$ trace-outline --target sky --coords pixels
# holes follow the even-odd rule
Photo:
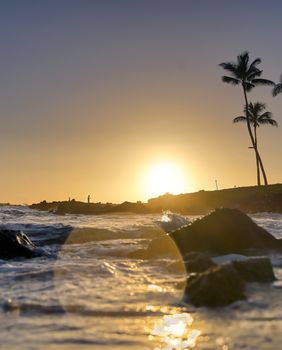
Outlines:
[[[178,185],[176,192],[190,192],[215,189],[215,179],[220,188],[254,185],[256,181],[255,162],[245,124],[232,125],[232,118],[242,114],[244,101],[241,89],[220,82],[224,72],[218,63],[236,60],[236,56],[245,50],[249,51],[251,59],[262,58],[263,77],[279,82],[282,71],[281,24],[282,2],[273,0],[265,1],[255,0],[230,2],[225,0],[102,0],[0,0],[0,40],[1,44],[0,67],[0,152],[1,156],[0,189],[0,202],[21,203],[67,199],[86,200],[89,193],[93,202],[115,202],[145,200],[158,194],[153,187],[165,180],[170,169],[177,169],[171,176]],[[270,87],[259,87],[250,92],[250,101],[263,101],[281,126],[277,128],[267,126],[259,128],[259,147],[270,183],[282,183],[282,165],[281,159],[282,139],[282,93],[273,99]],[[161,190],[173,193],[174,188],[164,185]]]

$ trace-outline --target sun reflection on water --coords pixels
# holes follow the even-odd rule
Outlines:
[[[194,321],[190,313],[180,313],[182,314],[166,315],[156,324],[151,332],[151,338],[159,337],[162,344],[161,347],[155,347],[154,350],[167,350],[188,349],[193,348],[196,344],[197,340],[201,333],[198,329],[190,329]]]

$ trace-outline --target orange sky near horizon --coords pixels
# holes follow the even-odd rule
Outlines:
[[[28,1],[28,6],[17,0],[16,5],[0,4],[1,39],[3,43],[3,62],[0,66],[2,81],[0,96],[1,146],[0,201],[18,204],[73,198],[86,201],[89,193],[94,202],[144,201],[158,194],[152,188],[156,175],[148,183],[148,174],[160,161],[172,164],[178,169],[177,192],[194,192],[200,190],[214,190],[216,179],[220,188],[256,185],[255,161],[253,151],[247,148],[250,144],[245,125],[232,125],[232,119],[242,113],[243,98],[241,89],[220,82],[224,71],[217,65],[221,62],[235,60],[237,54],[247,49],[252,59],[261,56],[265,78],[278,81],[282,68],[282,51],[275,43],[280,40],[274,20],[282,8],[280,3],[273,1],[271,12],[266,11],[271,5],[264,3],[256,10],[243,14],[238,5],[217,1],[212,5],[208,2],[158,1],[154,4],[145,0],[136,5],[126,1],[119,6],[111,1],[107,4],[86,1],[57,3],[51,0],[38,7],[35,1]],[[270,183],[281,183],[282,165],[280,161],[282,145],[282,128],[259,127],[259,145]],[[255,88],[250,95],[250,100],[265,102],[279,124],[281,120],[282,94],[272,99],[270,88]],[[269,25],[266,31],[260,24],[262,17]],[[236,12],[242,20],[238,29]],[[231,9],[234,15],[224,20]],[[169,185],[165,192],[170,192],[174,185]],[[166,189],[163,183],[159,191]],[[242,6],[251,6],[242,1]],[[252,29],[247,25],[252,20]]]

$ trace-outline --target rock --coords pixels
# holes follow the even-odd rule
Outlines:
[[[181,256],[178,249],[176,248],[175,244],[171,245],[171,241],[166,242],[166,245],[163,244],[163,240],[159,240],[154,242],[155,246],[155,251],[151,252],[151,256],[158,257],[174,257],[174,258],[178,257],[178,259],[172,262],[167,265],[167,270],[172,273],[182,273],[201,272],[207,270],[208,268],[216,266],[209,255],[204,253],[194,252],[187,254],[183,259]]]
[[[133,203],[131,202],[126,201],[122,203],[113,207],[111,211],[114,212],[124,212],[140,214],[146,214],[150,212],[146,205],[140,202]]]
[[[238,261],[234,261],[231,263],[236,270],[239,274],[242,279],[247,282],[257,282],[264,283],[271,282],[275,280],[275,278],[271,262],[268,257],[255,257],[244,260]]]
[[[184,262],[188,273],[195,272],[202,272],[212,267],[216,266],[216,265],[208,254],[200,252],[193,252],[186,254],[184,257]]]
[[[24,233],[20,231],[16,231],[12,230],[2,229],[0,232],[0,258],[5,259],[19,257],[24,257],[29,258],[37,256],[42,255],[42,251],[36,248],[34,244],[31,241]]]
[[[185,296],[189,302],[196,306],[211,306],[209,307],[224,306],[238,300],[244,299],[244,286],[246,282],[258,282],[263,283],[275,281],[275,278],[270,260],[268,257],[256,257],[245,260],[234,261],[220,265],[216,267],[212,267],[201,273],[193,274],[188,277],[185,292]]]
[[[8,299],[5,301],[4,302],[2,306],[4,312],[20,311],[18,310],[20,310],[20,304],[16,302],[15,303],[12,299]]]
[[[249,259],[249,257],[245,255],[237,254],[225,254],[227,255],[213,256],[212,260],[217,264],[221,264],[234,261],[240,261]]]
[[[150,241],[149,245],[147,249],[147,255],[149,259],[155,258],[159,258],[163,257],[166,258],[170,258],[172,257],[176,259],[181,259],[181,255],[177,246],[173,239],[169,236],[169,235],[165,234],[161,236]]]
[[[231,209],[224,208],[217,209],[210,214],[196,221],[190,225],[179,229],[169,234],[176,243],[183,256],[192,251],[207,252],[214,254],[218,254],[241,253],[247,250],[259,249],[266,250],[273,250],[282,251],[282,241],[275,238],[265,230],[254,223],[247,215],[236,209]]]
[[[188,278],[185,290],[185,296],[186,300],[195,306],[205,306],[214,307],[227,305],[239,300],[245,299],[244,290],[244,282],[240,277],[235,268],[229,264],[215,267],[209,269],[204,272],[194,275]]]

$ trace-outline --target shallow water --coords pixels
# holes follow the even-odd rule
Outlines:
[[[272,256],[277,280],[274,284],[261,285],[255,284],[249,285],[247,292],[248,300],[236,303],[228,307],[212,310],[205,308],[196,309],[191,306],[181,304],[182,290],[179,286],[185,277],[183,273],[172,273],[169,267],[171,259],[144,260],[127,258],[128,253],[139,248],[146,247],[151,238],[162,234],[162,230],[155,223],[160,219],[160,215],[113,215],[95,216],[73,215],[57,216],[43,212],[33,211],[25,207],[0,207],[1,226],[25,231],[34,242],[48,251],[49,256],[26,260],[22,259],[0,260],[1,307],[0,312],[0,349],[7,349],[145,349],[250,349],[280,349],[282,340],[282,256]],[[263,213],[252,216],[258,224],[264,227],[277,237],[282,237],[282,215]]]

